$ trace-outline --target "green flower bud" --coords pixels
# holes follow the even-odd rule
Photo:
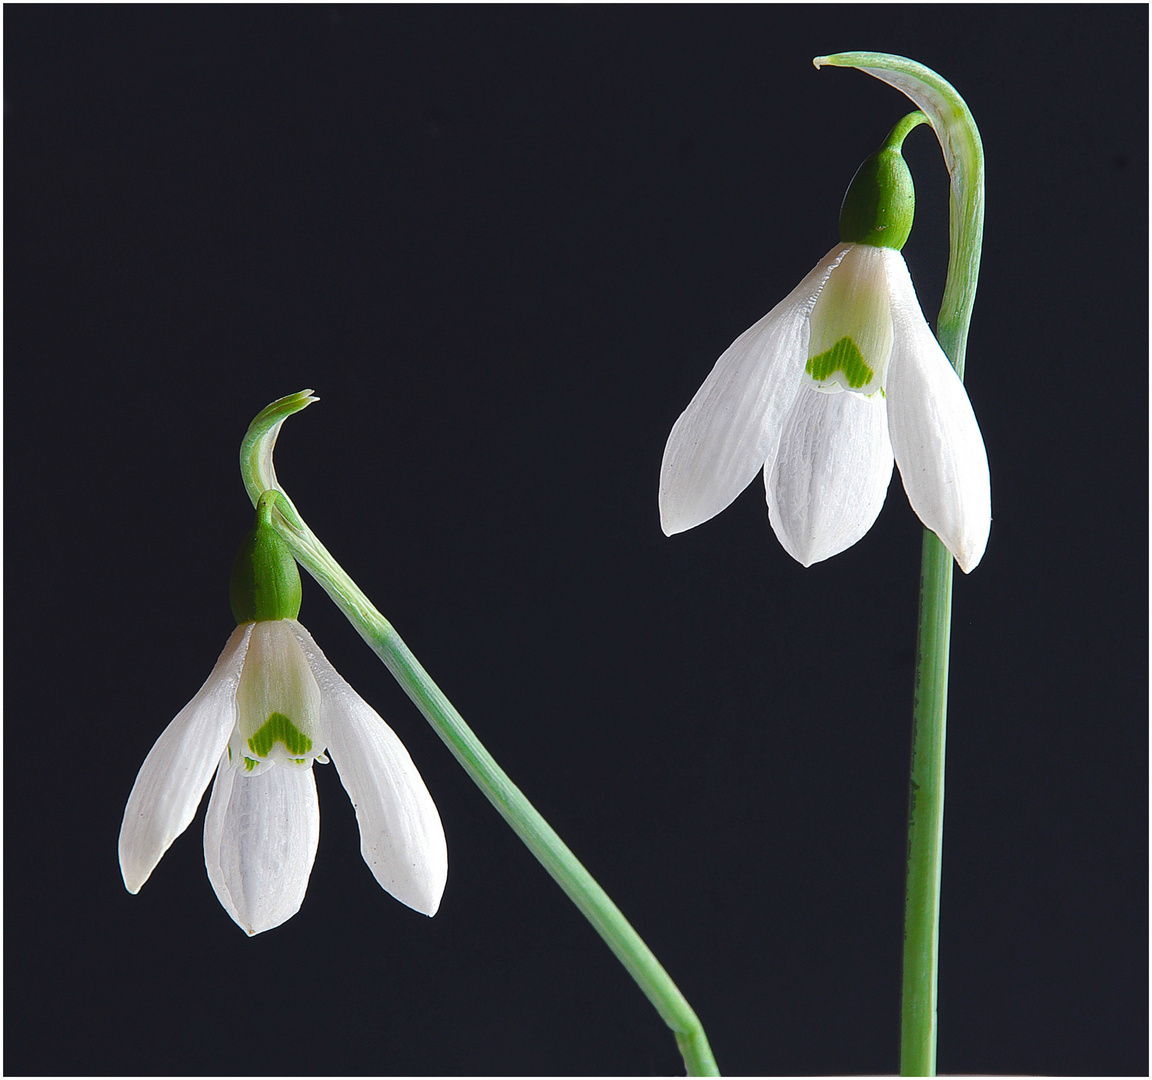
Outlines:
[[[864,161],[853,178],[842,204],[839,226],[841,241],[890,248],[899,251],[909,237],[914,218],[915,200],[913,180],[901,153],[903,140],[914,127],[929,121],[922,112],[914,112],[905,117],[894,127],[881,147]]]
[[[242,542],[233,565],[230,589],[231,608],[238,624],[254,621],[293,619],[298,616],[301,603],[301,582],[296,562],[287,545],[272,526],[272,514],[278,495],[274,490],[263,493],[258,501],[255,528]]]

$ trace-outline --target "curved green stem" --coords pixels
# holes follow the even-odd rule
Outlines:
[[[920,125],[930,123],[928,118],[921,110],[915,110],[901,118],[893,127],[884,141],[884,147],[898,150],[902,150],[903,143],[909,133]]]
[[[303,567],[316,579],[408,694],[475,783],[598,932],[673,1031],[690,1076],[718,1076],[716,1064],[700,1021],[665,970],[609,897],[494,760],[388,622],[309,529],[278,482],[273,465],[273,449],[283,420],[317,400],[308,389],[273,402],[254,419],[241,446],[240,465],[246,489],[254,505],[268,489],[280,492],[273,523]]]
[[[937,536],[926,529],[922,547],[920,606],[913,716],[902,1004],[901,1075],[934,1076],[936,1071],[938,942],[944,795],[944,773],[953,560]],[[881,53],[854,52],[816,58],[813,64],[858,68],[902,91],[928,116],[942,148],[950,179],[950,253],[948,273],[937,326],[937,338],[962,380],[967,337],[976,290],[981,252],[984,209],[984,161],[979,131],[965,102],[947,81],[913,60]]]

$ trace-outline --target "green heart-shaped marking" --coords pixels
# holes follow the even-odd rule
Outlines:
[[[257,732],[247,742],[252,751],[262,758],[267,756],[275,742],[282,742],[291,756],[298,757],[311,750],[312,740],[299,730],[288,717],[278,712],[273,712]]]
[[[805,370],[816,382],[826,382],[838,371],[842,372],[849,386],[855,390],[870,383],[874,375],[873,370],[866,364],[858,347],[851,337],[844,336],[825,352],[809,358]]]

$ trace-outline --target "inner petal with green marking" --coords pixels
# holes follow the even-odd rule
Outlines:
[[[248,745],[258,757],[267,757],[275,742],[281,742],[291,756],[300,757],[312,748],[312,740],[297,728],[289,718],[280,712],[273,712],[265,723],[248,741]]]
[[[326,747],[321,725],[321,693],[289,620],[266,620],[254,624],[236,695],[237,724],[229,745],[230,762],[255,776],[276,763],[281,765],[308,766]]]
[[[893,327],[891,314],[886,259],[892,253],[871,245],[857,244],[849,248],[831,274],[812,311],[805,373],[818,390],[829,392],[849,391],[868,396],[882,392],[893,343]]]

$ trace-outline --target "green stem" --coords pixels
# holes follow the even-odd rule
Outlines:
[[[922,548],[920,605],[913,717],[902,1002],[901,1075],[934,1076],[936,1072],[938,948],[943,825],[945,747],[953,559],[933,532],[925,530]],[[937,326],[937,338],[962,380],[967,337],[975,295],[981,252],[984,209],[984,163],[980,135],[967,105],[953,87],[934,72],[910,59],[881,53],[856,52],[816,58],[813,64],[858,68],[901,90],[928,116],[941,145],[950,178],[950,254],[947,278]]]
[[[910,132],[920,125],[930,123],[926,115],[920,109],[903,116],[893,127],[884,142],[884,147],[900,151],[907,136]]]
[[[943,830],[945,746],[953,558],[935,534],[925,529],[922,546],[921,586],[913,717],[903,963],[901,1050],[901,1076],[936,1076],[938,942]]]
[[[240,463],[245,486],[254,505],[265,491],[276,490],[280,495],[273,523],[301,565],[316,579],[390,671],[472,779],[609,946],[673,1032],[690,1076],[718,1076],[716,1064],[700,1021],[660,963],[613,902],[523,794],[504,773],[386,619],[311,532],[276,479],[272,458],[274,445],[284,419],[317,400],[308,390],[274,401],[254,419],[241,446]]]

